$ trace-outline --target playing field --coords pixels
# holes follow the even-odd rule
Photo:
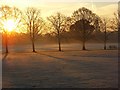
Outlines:
[[[31,87],[40,88],[72,88],[91,88],[95,87],[100,88],[107,88],[111,87],[113,88],[117,87],[118,83],[118,51],[116,50],[88,50],[84,51],[80,50],[65,50],[61,52],[59,52],[56,50],[37,50],[37,53],[32,53],[31,51],[25,52],[10,52],[5,58],[3,54],[3,65],[2,63],[3,69],[3,88],[33,88]]]

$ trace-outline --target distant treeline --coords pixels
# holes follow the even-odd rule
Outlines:
[[[27,44],[31,44],[31,43],[29,39],[29,35],[25,33],[13,33],[15,34],[11,34],[9,37],[9,44],[12,45],[20,45]],[[78,36],[77,37],[76,33],[68,32],[65,31],[65,32],[61,34],[61,43],[81,43]],[[38,44],[46,43],[47,44],[53,44],[57,42],[57,35],[56,35],[53,33],[47,33],[43,35],[40,35],[36,42]],[[97,32],[93,34],[93,38],[92,38],[87,42],[90,43],[103,43],[102,39],[103,39],[104,34],[103,32],[99,33],[97,33]],[[108,39],[108,43],[118,43],[118,31],[115,31],[113,34],[109,35]],[[4,44],[4,39],[2,39],[2,40]],[[0,32],[0,36],[2,36],[1,34]]]
[[[74,11],[71,16],[67,16],[59,12],[53,13],[53,15],[46,17],[46,20],[44,20],[41,16],[40,10],[36,8],[30,7],[25,9],[27,10],[23,12],[16,7],[3,6],[1,7],[0,8],[0,13],[2,13],[1,17],[0,18],[0,29],[3,30],[3,38],[3,44],[6,48],[6,53],[8,53],[8,45],[17,44],[21,45],[28,44],[30,43],[32,46],[32,51],[35,52],[35,45],[41,43],[58,43],[58,48],[60,52],[62,49],[61,44],[64,43],[81,43],[82,45],[82,50],[86,50],[86,43],[101,43],[102,41],[105,51],[106,49],[106,44],[109,42],[114,43],[112,42],[117,42],[118,32],[119,21],[118,16],[120,13],[114,13],[113,12],[114,16],[113,18],[101,17],[87,8],[86,7],[82,7],[77,10]],[[15,30],[15,27],[13,32],[8,32],[8,30],[4,28],[4,23],[2,22],[9,20],[10,19],[14,19],[17,23],[16,28]],[[16,29],[22,30],[23,31],[19,31],[19,33],[15,32]],[[25,33],[21,32],[24,31]]]

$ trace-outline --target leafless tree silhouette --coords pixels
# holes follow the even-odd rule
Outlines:
[[[109,40],[109,36],[116,31],[117,31],[117,26],[118,28],[117,24],[117,20],[116,22],[115,17],[114,19],[106,18],[101,18],[100,29],[103,34],[104,32],[103,37],[101,34],[101,40],[103,40],[104,44],[104,50],[108,49],[107,48],[107,41]]]
[[[38,38],[38,37],[41,33],[41,31],[43,28],[45,24],[43,20],[40,15],[40,10],[39,10],[35,8],[27,8],[27,10],[25,14],[26,14],[25,21],[25,22],[27,26],[27,31],[29,35],[30,39],[32,43],[32,48],[33,50],[31,51],[36,52],[35,47],[35,42]]]
[[[90,22],[85,19],[82,19],[78,21],[77,20],[75,24],[71,25],[70,29],[75,31],[77,35],[78,32],[81,42],[82,40],[83,46],[83,48],[81,49],[86,50],[85,45],[85,43],[88,39],[89,41],[89,37],[90,39],[92,32],[93,34],[94,29],[95,29],[93,25],[90,25]]]
[[[93,34],[91,33],[96,29],[94,28],[98,26],[95,26],[99,24],[96,24],[96,20],[98,19],[98,16],[90,10],[84,7],[80,8],[78,10],[74,11],[73,16],[72,14],[73,23],[75,23],[71,26],[71,30],[73,26],[74,27],[73,25],[77,25],[78,28],[73,28],[77,30],[79,29],[79,34],[81,42],[82,40],[83,48],[81,49],[85,50],[86,48],[85,49],[85,44],[87,40],[92,39],[89,37]],[[79,25],[80,23],[80,27]],[[97,28],[96,30],[98,30]]]
[[[10,7],[5,5],[6,6],[1,6],[0,9],[0,13],[2,13],[2,14],[0,18],[0,27],[2,30],[3,35],[4,33],[3,37],[4,35],[5,43],[6,53],[8,53],[8,32],[3,26],[5,25],[3,25],[5,21],[10,20],[8,19],[12,19],[17,22],[16,28],[17,27],[18,27],[20,23],[22,18],[22,14],[21,10],[17,9],[19,8],[14,7]]]
[[[60,35],[63,30],[64,32],[65,28],[65,23],[66,17],[60,13],[56,13],[56,15],[53,15],[47,18],[51,23],[53,26],[55,30],[55,32],[57,36],[59,48],[59,51],[61,51],[61,35]]]

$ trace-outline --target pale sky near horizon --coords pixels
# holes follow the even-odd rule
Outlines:
[[[46,17],[51,15],[57,12],[60,12],[68,16],[71,16],[74,11],[82,7],[85,7],[91,10],[95,13],[99,15],[100,16],[110,17],[113,16],[114,12],[116,12],[118,8],[118,6],[117,2],[94,2],[94,0],[90,0],[89,2],[82,2],[84,0],[81,0],[81,3],[79,0],[60,0],[59,2],[56,0],[50,0],[52,1],[48,0],[50,1],[46,0],[0,0],[0,6],[3,5],[15,6],[22,10],[23,10],[28,7],[35,7],[40,9],[41,11],[41,13],[42,17]]]

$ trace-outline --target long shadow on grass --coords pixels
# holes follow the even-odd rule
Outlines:
[[[57,57],[50,55],[42,53],[35,52],[38,54],[46,56],[57,59],[64,60],[68,60],[64,58]]]
[[[2,60],[5,60],[8,54],[9,53],[5,53],[2,57]]]
[[[70,59],[62,58],[51,55],[39,52],[35,52],[35,53],[46,56],[57,59],[62,60],[72,60]],[[76,51],[82,51],[80,50],[64,50],[66,51],[65,52]],[[51,50],[53,51],[49,51],[52,52],[59,52],[57,51]],[[63,51],[62,51],[59,53],[64,52],[64,51]]]

